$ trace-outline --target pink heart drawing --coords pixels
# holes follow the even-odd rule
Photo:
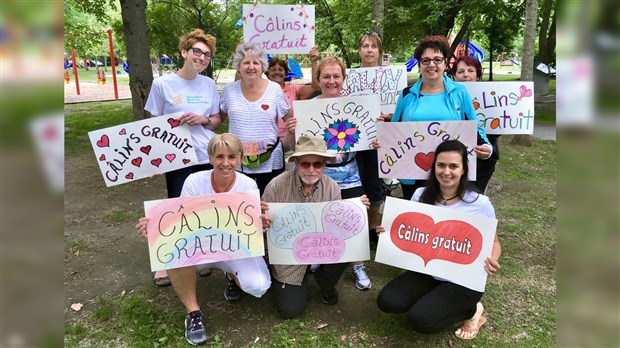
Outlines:
[[[134,166],[139,167],[140,167],[142,160],[142,158],[140,157],[138,157],[136,158],[131,161]]]
[[[171,164],[173,161],[176,157],[176,155],[174,154],[167,154],[166,156],[165,154],[165,157]]]
[[[109,139],[107,135],[102,135],[100,140],[96,143],[98,147],[108,147],[109,145]]]
[[[147,155],[149,154],[152,147],[150,146],[152,145],[146,145],[148,146],[144,146],[140,148],[140,151],[146,154]]]
[[[181,161],[185,164],[187,164],[191,162],[191,160],[189,159],[184,159]]]
[[[106,159],[106,158],[105,154],[102,154],[99,159],[101,161],[105,161]]]
[[[171,125],[172,128],[178,127],[180,125],[180,121],[172,118],[170,118],[166,121]]]
[[[126,134],[126,130],[123,128],[119,133],[119,135],[125,135]]]
[[[124,177],[127,179],[133,179],[134,175],[131,171],[130,173],[129,173]]]
[[[524,97],[531,97],[532,95],[532,90],[527,88],[525,85],[522,85],[520,88],[520,95],[519,100],[520,100]]]
[[[262,104],[261,107],[264,111],[265,109],[265,111],[269,109],[269,105],[267,104]]]
[[[426,154],[422,153],[415,154],[414,161],[422,170],[426,171],[430,170],[435,156],[435,153],[432,151]]]
[[[161,158],[156,158],[158,159],[151,160],[151,164],[157,167],[161,164],[162,160]]]

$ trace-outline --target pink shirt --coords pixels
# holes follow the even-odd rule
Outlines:
[[[293,108],[293,101],[298,99],[298,95],[301,85],[295,84],[285,84],[283,90],[286,99],[288,104],[291,109]],[[285,139],[284,138],[286,134],[286,130],[284,121],[280,118],[278,122],[278,134],[281,139]]]

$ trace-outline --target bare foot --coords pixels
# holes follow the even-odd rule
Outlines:
[[[478,301],[476,312],[473,317],[467,320],[463,321],[460,328],[455,331],[455,335],[461,339],[470,340],[476,338],[481,327],[483,325],[486,323],[487,319],[483,314],[484,308],[482,304]]]

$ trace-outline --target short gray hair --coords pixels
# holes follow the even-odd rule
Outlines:
[[[251,52],[257,57],[261,64],[263,73],[268,70],[267,55],[261,44],[257,42],[245,42],[238,45],[236,49],[235,53],[233,57],[233,65],[236,70],[240,71],[240,65],[241,61],[245,58],[247,52]]]

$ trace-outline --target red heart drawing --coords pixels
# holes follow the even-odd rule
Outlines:
[[[176,155],[174,154],[167,154],[166,156],[165,154],[165,157],[171,164],[173,161],[176,157]]]
[[[265,109],[265,111],[269,109],[269,105],[267,104],[262,104],[261,107],[264,111]]]
[[[150,152],[152,147],[150,146],[152,145],[146,145],[148,146],[144,146],[140,148],[140,151],[146,154],[147,156]]]
[[[102,154],[99,159],[101,161],[105,161],[106,159],[106,158],[105,154]]]
[[[439,259],[460,264],[471,264],[479,257],[482,247],[482,235],[479,230],[464,221],[454,220],[446,220],[435,224],[433,218],[423,213],[407,212],[399,215],[395,218],[390,231],[391,241],[401,250],[418,255],[423,259],[425,265],[433,259]]]
[[[184,159],[181,161],[185,164],[187,164],[191,162],[191,160],[189,159]]]
[[[162,161],[161,158],[156,158],[158,159],[151,160],[151,164],[157,167],[159,167],[159,165],[160,165]]]
[[[520,95],[519,100],[524,97],[528,97],[532,96],[532,90],[527,88],[525,85],[522,85],[520,88]]]
[[[142,160],[142,158],[140,157],[138,157],[136,158],[131,161],[134,166],[139,167],[140,167]]]
[[[168,118],[167,122],[171,125],[172,128],[178,127],[180,125],[180,121],[172,118]]]
[[[96,143],[98,147],[108,147],[109,145],[109,139],[107,135],[102,135],[100,140]]]
[[[126,130],[123,128],[119,133],[119,135],[125,135],[126,134]]]
[[[127,179],[133,179],[134,175],[131,171],[130,173],[129,173],[124,177]]]
[[[422,153],[417,153],[414,158],[414,161],[418,167],[425,171],[429,171],[430,170],[435,156],[435,151],[430,152],[426,154]]]

